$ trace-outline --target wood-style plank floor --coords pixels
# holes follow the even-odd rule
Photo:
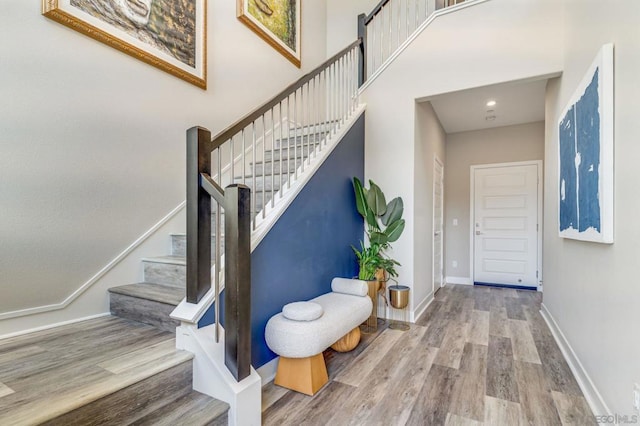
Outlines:
[[[595,420],[572,374],[540,313],[541,294],[533,291],[450,285],[440,290],[424,315],[406,332],[380,327],[377,334],[366,336],[354,352],[340,354],[329,349],[325,353],[330,382],[313,397],[286,390],[270,383],[263,388],[263,425],[471,425],[596,425]]]
[[[138,379],[192,358],[191,354],[175,350],[175,336],[171,333],[159,330],[147,325],[111,316],[90,320],[16,337],[0,340],[0,425],[41,424],[40,418],[47,419],[66,412],[113,390],[135,383]]]

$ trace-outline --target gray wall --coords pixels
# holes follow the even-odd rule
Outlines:
[[[299,70],[237,19],[235,2],[224,0],[208,1],[208,61],[209,89],[204,91],[42,16],[39,1],[4,0],[0,17],[0,292],[0,315],[61,302],[184,200],[185,130],[194,125],[204,125],[216,133],[326,58],[326,9],[324,2],[306,2],[303,11],[303,69]],[[105,291],[102,301],[66,319],[105,311],[107,296]],[[128,280],[132,282],[141,277],[131,276]]]
[[[565,0],[564,72],[562,77],[548,85],[547,100],[545,207],[544,302],[607,405],[611,413],[634,415],[632,404],[633,383],[640,383],[640,343],[637,327],[640,322],[640,286],[638,282],[638,259],[640,251],[640,197],[638,192],[640,147],[640,122],[638,115],[640,60],[640,40],[638,29],[640,18],[640,2],[629,0]],[[602,45],[609,42],[615,43],[615,195],[615,242],[611,245],[582,242],[559,238],[557,212],[558,204],[557,123],[561,112]]]
[[[544,121],[526,124],[475,131],[455,133],[447,135],[444,190],[445,196],[445,276],[456,277],[472,280],[470,269],[470,166],[475,165],[544,159]],[[453,218],[458,219],[458,226],[453,226]],[[453,261],[457,261],[458,266],[454,268]]]
[[[557,13],[557,0],[492,0],[481,3],[471,3],[464,9],[438,17],[374,80],[370,79],[361,96],[367,107],[365,158],[365,178],[372,179],[389,194],[402,196],[405,202],[405,218],[407,223],[403,237],[394,244],[393,255],[402,265],[398,271],[409,285],[422,282],[426,277],[415,275],[415,264],[429,258],[428,252],[416,251],[415,239],[425,237],[417,232],[414,206],[416,169],[416,99],[424,99],[448,92],[553,74],[562,70],[561,48],[558,44],[561,34],[562,14]],[[451,37],[460,28],[465,28],[464,37]],[[408,309],[414,312],[416,307],[413,302]],[[492,25],[486,25],[488,16]]]
[[[414,163],[414,214],[415,226],[414,253],[421,258],[416,258],[414,264],[414,275],[417,279],[413,286],[414,311],[419,311],[423,308],[433,292],[433,248],[432,244],[433,226],[433,181],[434,159],[436,155],[442,163],[446,164],[445,145],[446,135],[430,102],[416,103],[416,138]]]

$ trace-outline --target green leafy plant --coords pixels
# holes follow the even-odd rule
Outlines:
[[[400,197],[396,197],[387,204],[384,194],[380,188],[370,179],[370,188],[365,188],[357,177],[353,177],[353,184],[356,200],[356,208],[360,215],[365,219],[367,236],[370,246],[366,247],[361,240],[361,251],[352,246],[357,258],[360,268],[359,279],[368,280],[374,279],[377,269],[384,269],[390,277],[398,277],[395,267],[401,265],[384,253],[391,247],[390,243],[397,241],[405,227],[405,221],[402,217],[403,213],[403,202]]]
[[[382,246],[379,244],[372,244],[366,248],[361,240],[360,245],[360,250],[353,246],[351,246],[357,258],[360,268],[358,278],[362,280],[370,281],[375,279],[376,273],[379,269],[385,270],[392,277],[397,277],[398,275],[395,266],[400,265],[397,261],[384,256],[382,252]]]

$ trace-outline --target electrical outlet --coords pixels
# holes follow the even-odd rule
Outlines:
[[[452,260],[452,264],[453,268],[457,268],[458,267],[458,263],[455,259],[453,262]]]
[[[459,219],[455,218],[453,220],[453,226],[458,226],[458,220]]]
[[[634,408],[636,412],[640,412],[640,385],[636,383],[634,385],[633,398],[633,402]]]

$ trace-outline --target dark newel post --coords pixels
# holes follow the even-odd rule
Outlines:
[[[225,364],[238,382],[250,375],[251,361],[251,242],[250,190],[246,185],[237,184],[225,187],[225,335]]]
[[[211,174],[211,133],[206,129],[199,127],[192,127],[187,132],[187,201],[186,205],[187,215],[186,285],[187,303],[198,303],[211,287],[211,196],[202,187],[200,183],[200,173]]]
[[[366,26],[365,22],[367,15],[365,14],[360,14],[358,17],[358,37],[362,42],[360,46],[359,65],[358,82],[359,87],[363,85],[366,79]]]

